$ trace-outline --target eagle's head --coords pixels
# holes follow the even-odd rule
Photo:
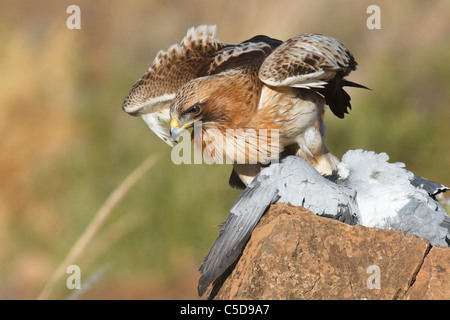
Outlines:
[[[211,129],[215,129],[222,130],[239,128],[241,121],[245,120],[246,114],[251,108],[248,104],[255,104],[255,100],[254,93],[245,85],[241,83],[243,79],[236,78],[229,75],[213,75],[194,79],[185,84],[177,93],[170,107],[170,132],[172,140],[176,142],[183,131],[193,127],[196,122],[201,121],[202,125],[202,130]]]
[[[201,121],[203,122],[206,117],[207,119],[210,112],[210,103],[211,105],[210,96],[210,91],[207,85],[208,82],[201,78],[197,78],[184,85],[177,93],[170,107],[170,115],[171,119],[170,126],[170,133],[173,141],[178,142],[178,139],[182,132],[187,129],[192,128],[196,122]]]

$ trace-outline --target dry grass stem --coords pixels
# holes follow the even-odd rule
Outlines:
[[[136,182],[142,177],[144,173],[152,167],[156,161],[157,157],[153,155],[149,157],[127,177],[123,181],[109,196],[95,215],[90,223],[82,234],[71,248],[64,259],[51,276],[40,293],[37,298],[39,300],[47,299],[49,295],[58,281],[65,273],[67,266],[72,264],[81,254],[89,243],[91,241],[113,209]]]

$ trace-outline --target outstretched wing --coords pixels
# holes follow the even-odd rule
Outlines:
[[[325,178],[303,159],[295,156],[288,156],[279,163],[272,164],[262,170],[236,200],[224,225],[203,263],[200,268],[201,276],[198,286],[198,291],[200,296],[204,293],[210,283],[223,274],[236,260],[241,254],[251,234],[262,216],[271,204],[279,202],[290,203],[296,206],[303,206],[318,215],[334,219],[353,225],[359,222],[360,214],[354,198],[354,192],[338,185]]]
[[[255,65],[259,67],[269,54],[282,43],[282,41],[262,35],[259,35],[235,45],[228,45],[216,53],[214,60],[211,64],[208,74],[216,74],[229,69],[237,68],[244,65]]]
[[[142,116],[145,121],[152,130],[162,139],[171,145],[168,122],[170,121],[169,110],[171,102],[182,85],[193,79],[207,74],[208,70],[216,52],[227,45],[215,38],[216,26],[209,26],[203,25],[198,27],[189,29],[185,37],[180,44],[173,45],[166,51],[160,51],[157,55],[152,65],[139,81],[135,83],[126,97],[122,106],[123,110],[131,115],[138,116]]]
[[[275,86],[288,86],[302,88],[307,88],[322,87],[339,72],[344,76],[348,75],[351,71],[356,69],[356,63],[352,55],[345,46],[335,39],[330,37],[318,34],[304,34],[285,41],[267,57],[261,66],[259,73],[260,79],[268,85]]]
[[[282,44],[269,55],[262,64],[259,73],[260,79],[266,84],[270,86],[285,86],[308,89],[313,88],[321,89],[317,91],[324,95],[327,103],[336,116],[343,118],[344,113],[348,113],[347,109],[351,109],[350,98],[346,92],[342,90],[343,86],[349,84],[355,86],[364,87],[343,80],[350,72],[356,69],[357,64],[352,55],[346,47],[335,39],[324,35],[316,34],[304,34],[290,39]]]
[[[233,205],[223,227],[205,259],[200,268],[201,276],[198,286],[198,292],[201,297],[207,288],[214,280],[225,272],[241,254],[252,232],[262,216],[270,205],[277,202],[278,199],[277,186],[271,179],[272,172],[276,167],[263,170],[249,185],[238,198]]]

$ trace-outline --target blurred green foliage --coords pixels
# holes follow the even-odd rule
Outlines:
[[[396,64],[395,56],[383,58],[372,77],[376,80],[369,84],[374,90],[361,93],[357,103],[353,103],[353,110],[344,121],[334,118],[328,113],[328,135],[327,142],[337,154],[342,155],[346,150],[360,148],[388,153],[392,161],[404,162],[410,170],[429,178],[444,182],[450,181],[449,161],[446,151],[449,145],[447,137],[441,134],[448,131],[450,115],[450,111],[447,105],[450,98],[450,47],[430,54],[419,56],[413,67],[402,64]]]

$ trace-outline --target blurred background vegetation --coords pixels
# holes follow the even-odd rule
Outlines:
[[[150,131],[142,120],[128,116],[121,109],[121,103],[132,85],[149,67],[158,51],[180,41],[190,26],[216,23],[220,40],[236,44],[257,34],[263,34],[284,40],[305,32],[323,33],[337,38],[351,50],[360,66],[348,79],[371,87],[372,91],[349,88],[354,110],[342,121],[328,112],[326,119],[328,134],[326,145],[339,157],[347,150],[359,148],[389,153],[392,161],[406,162],[407,168],[420,175],[450,185],[450,107],[450,1],[376,1],[224,0],[216,1],[182,0],[172,1],[152,0],[127,2],[116,0],[0,1],[0,299],[35,299],[46,281],[114,188],[150,154],[159,154],[158,163],[144,175],[114,210],[100,231],[75,263],[81,267],[83,281],[96,274],[96,281],[79,297],[88,299],[120,298],[167,299],[196,298],[197,270],[218,233],[217,224],[224,221],[238,192],[228,187],[229,165],[174,165],[170,160],[170,148]],[[381,30],[368,30],[366,7],[375,3],[381,7]],[[66,9],[71,3],[81,7],[81,30],[68,30]],[[65,288],[65,276],[51,293],[50,298],[68,298],[72,292]]]

